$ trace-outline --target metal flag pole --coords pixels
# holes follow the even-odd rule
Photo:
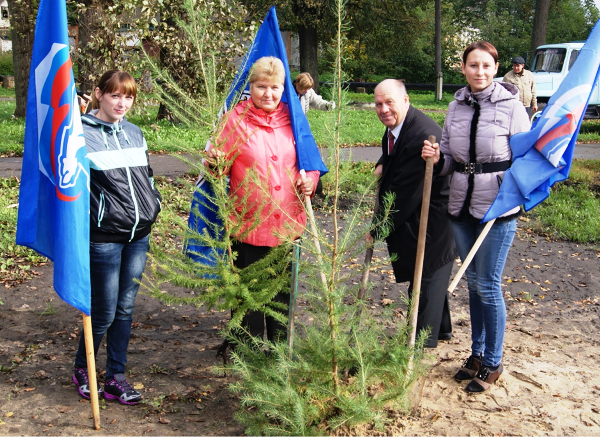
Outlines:
[[[299,256],[300,252],[300,240],[293,241],[292,273],[291,276],[291,285],[290,296],[289,311],[288,334],[288,344],[290,359],[292,355],[293,341],[295,323],[296,301],[298,285]]]

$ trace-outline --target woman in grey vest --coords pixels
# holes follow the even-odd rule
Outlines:
[[[484,227],[481,220],[496,197],[505,172],[511,165],[512,154],[509,143],[510,136],[530,129],[529,120],[524,107],[520,102],[518,88],[511,84],[492,81],[498,69],[498,52],[489,42],[479,41],[468,46],[463,55],[462,70],[469,85],[457,92],[446,117],[440,145],[425,141],[422,158],[433,157],[439,174],[452,174],[448,211],[451,219],[454,238],[460,257],[464,260]],[[469,392],[482,392],[488,390],[503,372],[502,360],[504,335],[506,320],[506,309],[501,286],[501,276],[516,230],[516,220],[521,210],[517,207],[497,219],[466,272],[468,284],[472,337],[471,355],[455,375],[458,381],[471,380],[465,389]]]

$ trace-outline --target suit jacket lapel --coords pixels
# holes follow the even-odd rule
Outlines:
[[[387,143],[388,141],[387,132],[387,128],[382,139],[382,148],[386,157],[384,161],[386,165],[384,165],[384,172],[382,175],[382,179],[385,178],[391,167],[392,167],[391,162],[397,160],[398,157],[403,153],[405,149],[403,141],[403,137],[406,133],[406,132],[410,127],[414,114],[415,109],[410,105],[400,132],[398,138],[396,138],[392,152],[390,155],[387,155]]]

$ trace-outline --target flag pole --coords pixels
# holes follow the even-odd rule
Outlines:
[[[293,250],[292,267],[289,311],[288,334],[288,345],[290,357],[292,356],[293,340],[295,321],[296,303],[298,284],[299,261],[300,249],[300,240],[293,241]]]
[[[410,330],[408,340],[408,347],[411,348],[415,346],[419,301],[420,301],[421,283],[423,267],[428,220],[434,164],[433,157],[427,157],[426,164],[421,211],[415,266],[415,270],[413,280],[412,294],[410,302],[410,311],[409,315],[410,325]],[[432,144],[436,142],[435,136],[429,136],[428,141]],[[409,368],[412,368],[412,355],[410,356]]]
[[[361,283],[358,291],[357,298],[361,300],[364,299],[366,292],[370,270],[370,267],[374,250],[375,240],[368,247],[365,255],[365,259],[363,265],[363,273],[361,279]],[[374,218],[376,215],[378,210],[379,204],[379,193],[376,193],[376,197],[374,209]]]
[[[306,195],[304,197],[310,225],[311,231],[317,254],[317,265],[319,270],[321,266],[321,249],[315,219],[311,201],[310,196]],[[327,288],[327,281],[324,273],[321,269],[320,272],[320,277],[324,287]],[[301,177],[304,183],[306,177],[306,173],[304,169],[300,170]]]
[[[96,371],[92,330],[91,317],[82,312],[83,316],[84,337],[85,342],[88,372],[88,380],[94,425],[94,429],[97,430],[101,429],[100,423],[99,406]]]
[[[483,242],[485,238],[489,232],[496,219],[493,219],[486,223],[486,225],[477,239],[469,253],[463,262],[453,281],[449,284],[448,290],[450,293],[453,292],[461,278],[470,264],[476,253]]]

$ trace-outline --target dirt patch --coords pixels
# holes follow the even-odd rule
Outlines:
[[[469,319],[466,287],[463,279],[451,299],[455,338],[438,346],[431,354],[432,367],[426,380],[423,397],[415,417],[399,416],[385,434],[434,435],[600,435],[600,383],[594,378],[600,358],[600,343],[597,336],[600,326],[600,252],[597,247],[549,240],[519,228],[505,271],[503,283],[508,313],[504,374],[490,392],[480,395],[468,395],[452,376],[469,353]],[[101,400],[101,431],[92,430],[90,402],[80,398],[70,378],[81,321],[81,314],[59,300],[52,288],[52,266],[38,268],[39,275],[13,288],[0,291],[2,301],[0,327],[0,435],[241,435],[245,430],[233,419],[240,401],[226,389],[232,378],[214,373],[216,348],[220,343],[219,330],[228,316],[226,312],[208,312],[203,309],[164,305],[145,295],[137,298],[128,365],[129,376],[146,398],[145,403],[130,407]],[[406,284],[394,284],[391,268],[370,273],[370,279],[376,284],[371,296],[375,313],[385,298],[399,302]],[[360,434],[378,434],[366,428],[354,432]],[[98,368],[104,369],[103,351],[99,357]],[[386,250],[382,245],[374,256],[383,256]]]

